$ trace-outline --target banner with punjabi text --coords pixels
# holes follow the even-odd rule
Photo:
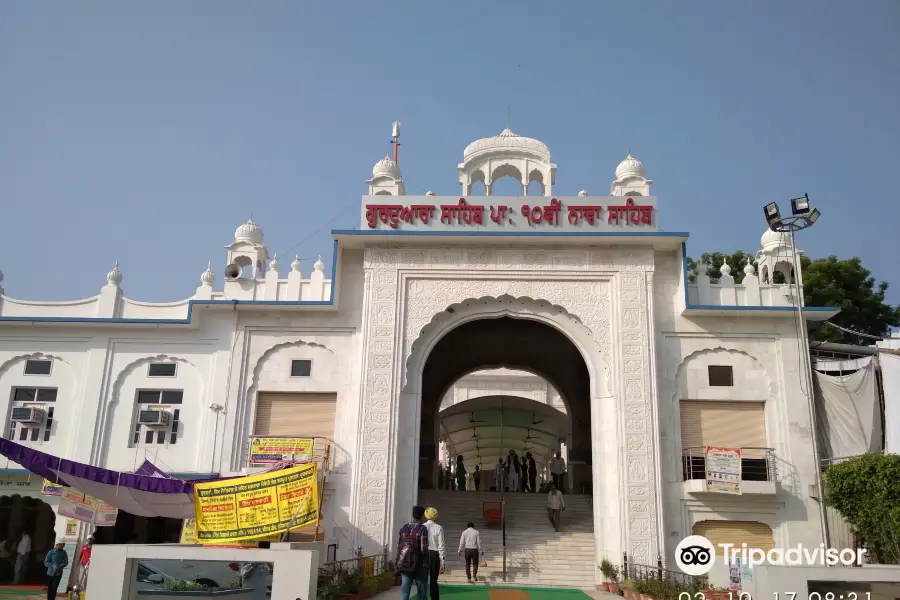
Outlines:
[[[216,482],[194,484],[195,530],[196,542],[200,544],[218,544],[266,537],[318,522],[318,509],[317,468],[314,463],[273,472]]]

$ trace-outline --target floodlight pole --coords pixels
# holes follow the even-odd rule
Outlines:
[[[812,368],[809,352],[808,330],[803,312],[803,297],[799,273],[799,264],[795,241],[795,232],[805,229],[813,225],[814,221],[804,214],[784,218],[778,223],[769,227],[773,230],[784,233],[789,233],[794,272],[793,277],[796,288],[795,301],[800,330],[802,363],[807,390],[807,394],[815,468],[817,493],[820,507],[820,520],[825,548],[830,548],[830,537],[827,521],[824,492],[821,470],[820,448],[818,442],[817,422],[813,387]]]

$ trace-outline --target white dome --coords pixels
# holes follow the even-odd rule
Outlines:
[[[238,227],[235,232],[234,237],[235,242],[247,242],[260,245],[263,243],[264,237],[263,230],[250,218],[247,222]]]
[[[122,274],[120,270],[117,262],[116,262],[112,271],[107,274],[107,279],[109,284],[118,286],[122,280]]]
[[[626,177],[633,176],[644,177],[644,168],[643,164],[629,153],[626,157],[617,167],[615,172],[617,180]]]
[[[211,287],[215,280],[214,274],[211,268],[211,263],[209,263],[205,271],[201,275],[200,280],[202,285]]]
[[[507,127],[496,136],[476,140],[467,146],[464,151],[464,161],[467,161],[474,156],[485,151],[504,150],[525,151],[547,162],[552,159],[547,145],[535,139],[519,136]]]
[[[764,251],[772,251],[781,248],[790,248],[790,234],[787,232],[777,232],[770,229],[767,229],[761,237],[761,246]]]
[[[373,167],[373,179],[382,176],[387,176],[396,179],[400,179],[400,170],[396,163],[387,155]]]

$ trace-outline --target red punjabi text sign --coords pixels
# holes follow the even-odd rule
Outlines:
[[[533,203],[522,204],[517,208],[509,203],[485,205],[472,203],[472,199],[460,198],[447,203],[429,204],[380,204],[365,202],[363,216],[368,228],[375,229],[380,227],[412,229],[439,230],[451,227],[461,227],[485,229],[531,230],[537,228],[555,227],[571,231],[605,231],[620,230],[627,226],[657,231],[655,198],[610,197],[598,198],[605,203],[585,204],[587,197],[577,197],[576,203],[566,204],[555,197],[545,204]],[[436,197],[416,197],[423,199],[440,202]],[[383,197],[368,197],[364,200],[382,200]],[[501,199],[509,201],[518,200],[514,198]]]

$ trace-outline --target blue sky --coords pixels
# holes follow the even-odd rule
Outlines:
[[[97,294],[114,262],[119,261],[126,296],[142,300],[175,300],[192,295],[209,260],[221,285],[226,245],[248,213],[265,229],[267,247],[285,257],[283,269],[298,251],[308,272],[317,253],[330,260],[330,229],[356,226],[359,202],[374,163],[387,152],[391,121],[403,122],[401,164],[409,193],[459,194],[455,170],[466,144],[502,130],[510,104],[512,129],[548,143],[558,167],[556,195],[606,194],[616,165],[630,149],[644,163],[659,201],[661,226],[669,231],[690,231],[689,253],[759,249],[764,204],[807,192],[824,217],[797,242],[810,256],[860,256],[877,277],[893,284],[889,299],[900,302],[896,244],[900,221],[900,2],[869,0],[863,4],[831,1],[677,2],[305,2],[161,1],[138,3],[81,2],[63,3],[34,0],[0,4],[0,215],[0,264],[7,296],[61,301]]]

